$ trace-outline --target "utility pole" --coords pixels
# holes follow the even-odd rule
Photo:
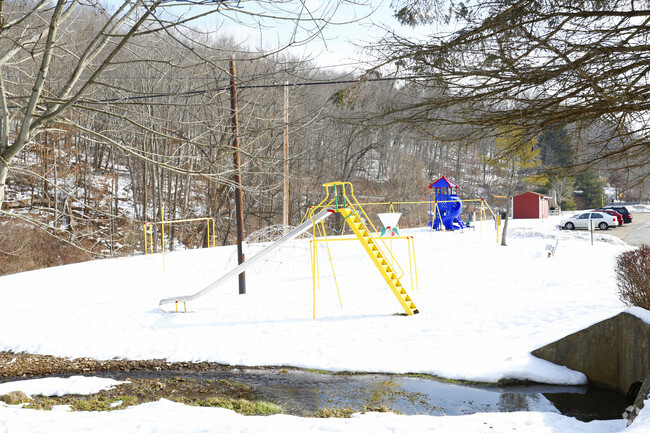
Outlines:
[[[288,105],[289,101],[288,96],[288,82],[285,82],[284,89],[284,179],[283,202],[283,225],[285,226],[284,233],[288,233],[289,219],[289,121],[289,112]]]
[[[235,200],[237,228],[237,242],[238,264],[242,264],[246,260],[243,252],[244,230],[243,207],[243,199],[240,164],[238,124],[237,101],[236,79],[235,60],[233,55],[230,61],[230,83],[231,101],[232,123],[234,166]],[[245,272],[239,273],[239,294],[246,294],[246,289]]]

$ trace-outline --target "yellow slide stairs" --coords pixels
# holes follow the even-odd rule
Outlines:
[[[404,309],[407,315],[413,315],[419,312],[417,308],[407,293],[395,272],[394,268],[386,259],[385,255],[381,250],[356,211],[349,207],[345,207],[337,209],[345,219],[359,240],[377,268],[380,272],[398,300]]]

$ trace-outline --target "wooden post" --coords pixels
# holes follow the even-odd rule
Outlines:
[[[284,179],[283,202],[283,225],[285,226],[284,233],[288,233],[289,219],[289,140],[288,117],[288,82],[286,82],[284,86]]]
[[[237,98],[235,60],[233,55],[230,61],[230,73],[231,77],[230,82],[232,120],[233,147],[234,163],[235,200],[237,228],[237,242],[238,264],[242,264],[245,260],[245,256],[243,252],[244,228],[243,209],[243,198],[241,176],[239,147],[238,130]],[[239,294],[246,294],[245,272],[239,273]]]

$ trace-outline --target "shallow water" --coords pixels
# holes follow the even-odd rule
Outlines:
[[[626,405],[624,396],[616,392],[589,386],[552,386],[538,385],[505,387],[453,384],[427,378],[377,374],[324,374],[299,370],[269,369],[236,369],[224,371],[190,372],[169,371],[120,373],[109,375],[120,379],[127,377],[140,378],[182,377],[188,379],[225,379],[235,381],[254,388],[255,398],[280,404],[288,412],[298,415],[307,415],[320,409],[349,408],[360,411],[370,408],[384,407],[389,410],[405,414],[438,415],[460,415],[481,412],[504,412],[525,411],[561,413],[585,421],[611,419],[620,419]]]

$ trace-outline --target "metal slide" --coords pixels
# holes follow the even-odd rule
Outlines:
[[[171,303],[191,301],[197,299],[213,290],[230,278],[238,275],[246,270],[250,266],[276,250],[289,241],[294,239],[308,230],[315,224],[323,220],[335,212],[332,208],[327,208],[312,216],[312,218],[306,221],[292,230],[284,236],[266,247],[255,255],[227,273],[200,291],[192,295],[175,297],[162,299],[159,304],[160,306]]]

